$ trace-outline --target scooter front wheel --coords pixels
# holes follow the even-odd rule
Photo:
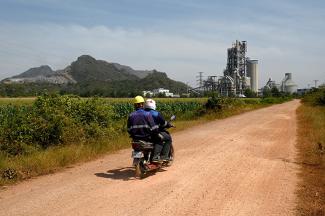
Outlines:
[[[172,144],[170,149],[169,156],[169,160],[166,165],[167,166],[171,166],[175,158],[175,153],[173,145]]]

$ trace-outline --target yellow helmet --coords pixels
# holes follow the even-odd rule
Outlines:
[[[143,97],[141,96],[136,96],[134,99],[134,104],[143,103],[145,102]]]

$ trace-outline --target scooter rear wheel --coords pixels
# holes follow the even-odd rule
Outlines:
[[[143,164],[141,160],[135,167],[135,176],[136,178],[140,178],[140,179],[144,177],[145,173],[144,165]]]

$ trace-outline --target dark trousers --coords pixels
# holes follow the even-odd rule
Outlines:
[[[154,157],[160,156],[162,158],[167,159],[169,156],[170,149],[171,147],[172,139],[169,133],[164,131],[159,133],[159,141],[155,142],[154,151]]]

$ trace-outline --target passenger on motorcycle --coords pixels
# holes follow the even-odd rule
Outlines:
[[[172,140],[172,139],[170,135],[166,129],[171,127],[171,124],[165,120],[162,114],[156,110],[156,103],[155,101],[151,99],[147,99],[144,108],[145,106],[145,111],[149,112],[152,116],[156,124],[159,125],[159,139],[157,143],[155,143],[154,151],[154,155],[160,155],[160,159],[160,160],[164,161],[168,161],[169,159],[169,154],[171,146]],[[154,158],[158,160],[159,160],[159,158]]]
[[[127,125],[127,130],[133,140],[141,140],[156,143],[158,139],[159,127],[159,126],[154,120],[151,114],[148,112],[144,110],[144,98],[141,96],[136,96],[134,99],[134,103],[135,111],[130,114],[128,118]],[[153,159],[158,162],[160,152],[155,155],[154,153]]]

